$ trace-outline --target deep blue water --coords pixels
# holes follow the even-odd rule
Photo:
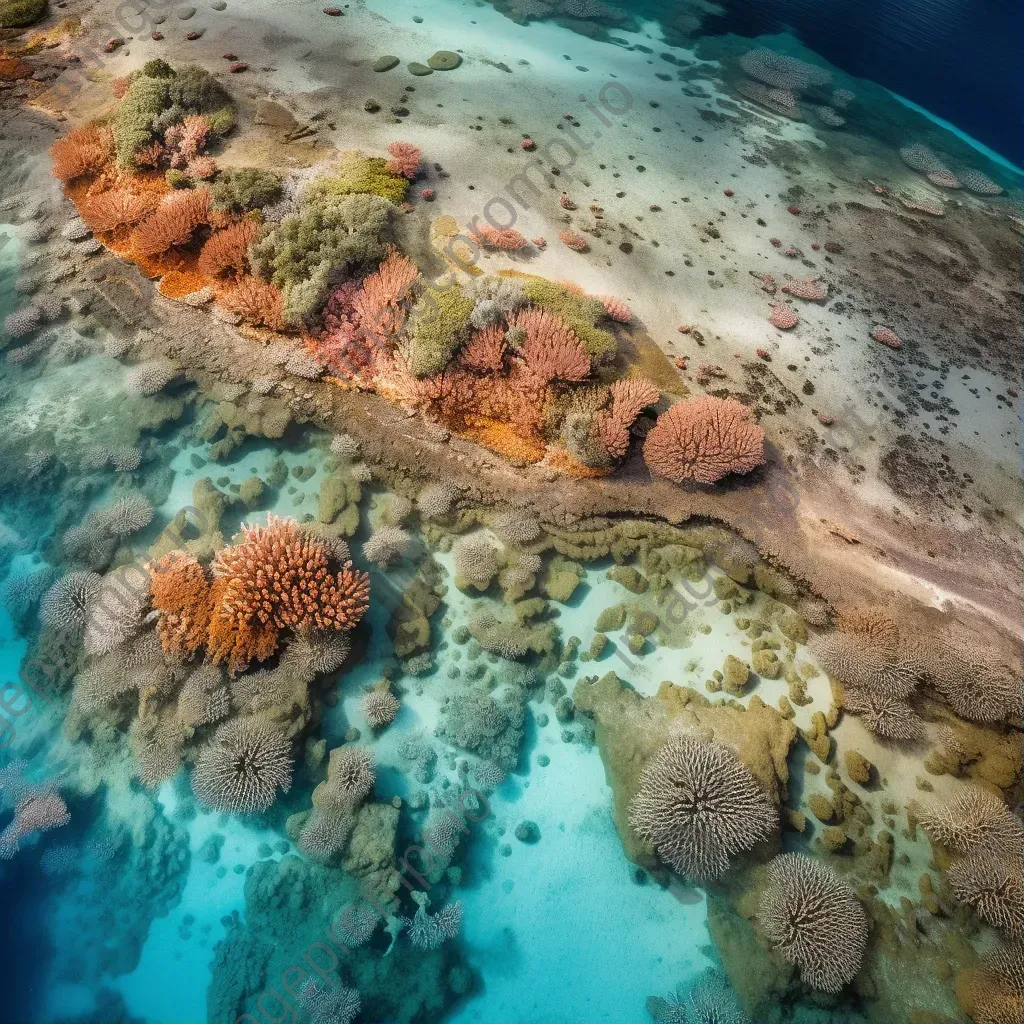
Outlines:
[[[1020,73],[1024,63],[1024,5],[1016,0],[720,0],[727,14],[706,20],[705,31],[753,36],[789,30],[803,43],[849,74],[870,79],[938,115],[1019,165],[1024,165],[1024,107]]]

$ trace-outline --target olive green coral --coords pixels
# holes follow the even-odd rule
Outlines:
[[[20,28],[29,26],[37,21],[45,14],[47,7],[47,0],[0,0],[0,28]]]
[[[281,195],[281,181],[278,175],[271,171],[248,167],[222,171],[211,186],[213,204],[216,209],[234,213],[244,213],[262,208],[277,201]]]
[[[375,194],[394,203],[400,203],[406,198],[409,182],[405,177],[388,172],[386,160],[353,152],[344,154],[329,174],[317,179],[310,187],[307,197],[315,201],[356,194]]]
[[[416,303],[411,316],[412,343],[411,350],[411,363],[413,372],[419,377],[426,377],[439,372],[452,358],[466,337],[470,324],[470,318],[475,306],[474,300],[460,292],[456,286],[444,288],[428,288]]]
[[[252,246],[251,254],[255,270],[283,291],[285,320],[292,326],[299,326],[317,313],[327,300],[331,287],[353,271],[375,265],[383,257],[390,220],[391,204],[377,195],[348,195],[333,199],[308,202],[301,212],[287,217]]]

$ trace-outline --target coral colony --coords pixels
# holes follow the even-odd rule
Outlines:
[[[130,30],[109,0],[83,11],[44,0],[0,0],[0,304],[3,323],[1,550],[0,888],[33,967],[11,983],[9,1021],[354,1024],[548,1020],[727,1024],[1024,1024],[1024,860],[1018,463],[1021,174],[867,79],[855,79],[785,34],[753,40],[701,27],[716,5],[513,0],[431,6],[149,5]]]

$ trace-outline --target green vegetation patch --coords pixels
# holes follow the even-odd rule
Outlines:
[[[439,372],[452,359],[468,333],[471,315],[475,307],[475,301],[453,286],[444,289],[428,288],[414,307],[410,320],[412,337],[412,371],[419,377],[426,377]]]
[[[260,275],[276,284],[283,291],[285,320],[298,327],[315,315],[327,300],[331,288],[353,272],[373,267],[383,258],[393,206],[376,195],[346,195],[337,198],[310,200],[299,213],[285,218],[252,247],[253,266]]]
[[[387,163],[383,158],[367,157],[357,152],[344,155],[330,174],[316,180],[310,187],[308,195],[311,199],[323,199],[358,194],[376,195],[395,203],[403,202],[408,192],[409,182],[406,178],[390,174],[387,170]]]
[[[281,196],[281,179],[272,171],[255,168],[241,168],[221,171],[211,187],[214,208],[238,214],[260,209],[278,201]]]
[[[41,19],[47,10],[47,0],[0,0],[0,28],[21,28],[29,26]]]

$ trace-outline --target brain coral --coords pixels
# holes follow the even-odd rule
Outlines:
[[[730,473],[747,473],[764,462],[764,430],[752,421],[749,410],[735,399],[701,396],[674,405],[660,417],[648,434],[644,446],[644,458],[652,472],[678,483],[687,480],[711,484]]]

